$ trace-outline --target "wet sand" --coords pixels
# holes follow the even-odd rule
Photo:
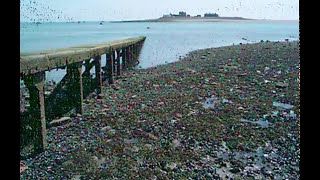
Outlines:
[[[72,120],[58,126],[49,128],[47,136],[48,150],[31,159],[22,161],[23,172],[20,179],[45,178],[52,179],[73,178],[96,179],[117,178],[130,179],[186,179],[190,178],[211,179],[299,179],[299,63],[299,49],[298,42],[263,42],[255,44],[246,44],[194,51],[180,61],[147,69],[126,71],[112,86],[104,85],[104,99],[97,99],[94,93],[85,100],[85,114],[82,118],[70,115]]]

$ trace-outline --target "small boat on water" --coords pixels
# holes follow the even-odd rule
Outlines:
[[[103,21],[102,22],[101,20],[100,25],[103,25]]]

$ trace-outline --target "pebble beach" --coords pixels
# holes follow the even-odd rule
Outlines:
[[[192,51],[179,61],[146,69],[134,69],[122,72],[121,77],[117,77],[112,85],[105,84],[102,98],[93,93],[84,100],[84,115],[68,114],[63,122],[49,128],[47,132],[48,149],[32,158],[23,158],[20,162],[20,179],[27,179],[299,179],[299,160],[300,156],[299,139],[299,41],[290,41],[286,42],[263,42],[251,44],[243,44]],[[21,90],[23,99],[28,96],[26,90]],[[55,83],[51,83],[47,89],[52,90]],[[21,110],[28,103],[22,101]],[[20,155],[24,156],[25,150],[21,150]]]

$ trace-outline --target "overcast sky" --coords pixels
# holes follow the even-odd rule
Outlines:
[[[112,0],[29,0],[20,0],[20,21],[75,21],[126,20],[151,19],[160,17],[164,14],[172,13],[177,14],[180,10],[185,11],[192,16],[209,12],[217,12],[219,16],[236,17],[234,16],[257,19],[291,20],[299,20],[299,0]]]

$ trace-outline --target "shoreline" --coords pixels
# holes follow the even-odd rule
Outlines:
[[[127,23],[146,22],[167,22],[165,23],[174,22],[218,22],[261,22],[280,23],[296,23],[300,21],[298,20],[280,20],[260,19],[250,19],[239,17],[222,17],[218,18],[162,18],[154,19],[138,20],[134,20],[114,21],[109,21],[107,22],[114,23]]]
[[[299,177],[299,129],[298,125],[299,101],[299,41],[292,42],[268,42],[226,46],[192,51],[179,61],[146,69],[130,70],[123,73],[121,78],[116,80],[112,86],[104,85],[104,92],[106,96],[97,100],[94,93],[85,100],[85,114],[83,119],[73,115],[72,122],[48,129],[48,151],[23,162],[28,168],[20,175],[23,180],[37,176],[41,177],[69,178],[80,176],[87,178],[124,178],[137,177],[180,178],[184,177],[219,178],[274,178],[282,179]],[[285,86],[278,82],[286,82]]]
[[[47,79],[47,80],[51,81],[55,81],[53,82],[57,83],[61,80],[55,80],[58,79],[62,79],[63,75],[62,77],[62,74],[60,78],[60,74],[59,76],[52,76]],[[142,67],[140,68],[138,63],[137,69],[146,69],[156,67],[161,65],[165,65],[167,63],[163,63],[163,64],[156,65],[152,67],[146,67],[142,68]],[[256,41],[244,40],[247,41],[241,44],[255,44],[260,42]],[[280,39],[278,40],[263,40],[266,42],[285,42],[285,40],[284,39],[280,40]],[[231,44],[231,43],[228,45],[213,47],[208,47],[211,48],[217,48],[229,46],[236,45],[238,45],[238,43],[234,44],[236,43]],[[297,41],[298,39],[293,37],[289,37],[289,40],[292,42]],[[63,74],[67,73],[65,71],[65,70],[60,69],[57,71],[63,71]],[[185,57],[188,53],[192,52],[191,50],[190,52],[189,52],[185,54],[184,54],[180,57]],[[181,60],[182,59],[178,58],[174,62]],[[201,50],[201,49],[202,48],[196,50],[192,50],[194,51]],[[205,48],[203,49],[208,49],[206,48]],[[28,52],[27,50],[26,52]]]

